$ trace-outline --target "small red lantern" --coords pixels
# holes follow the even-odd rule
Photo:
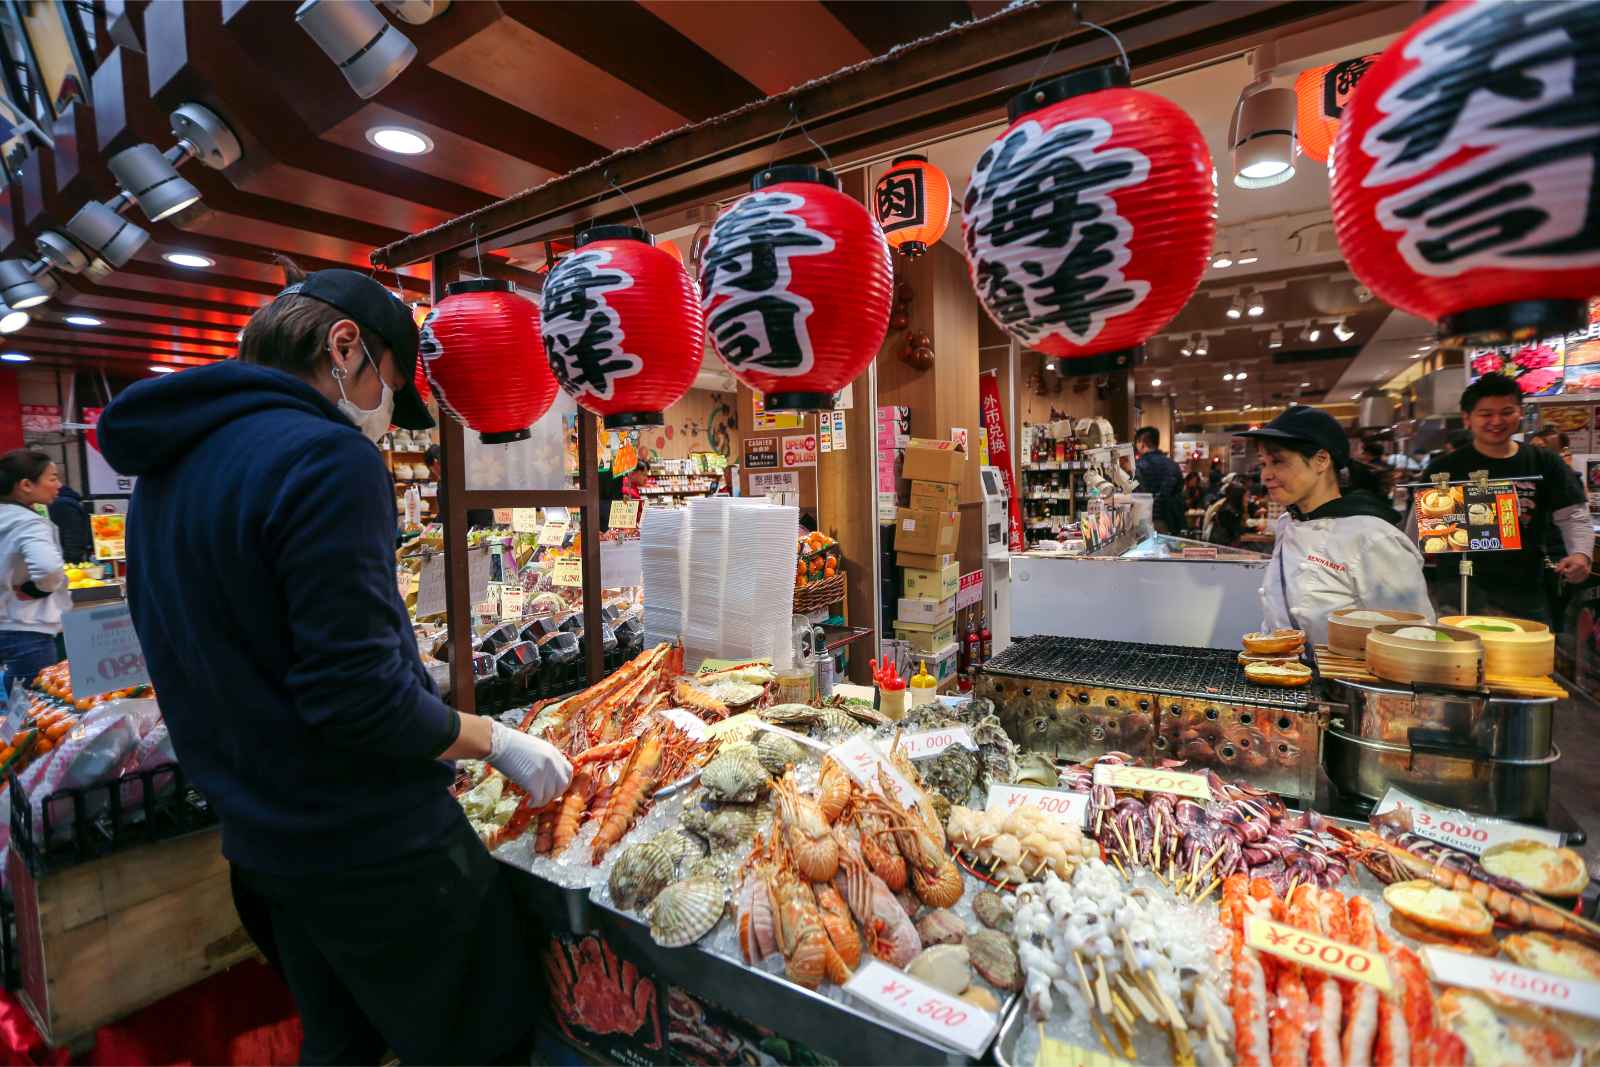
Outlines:
[[[1384,302],[1439,324],[1441,336],[1504,340],[1583,329],[1587,298],[1600,292],[1600,219],[1595,126],[1600,112],[1600,78],[1595,77],[1593,43],[1600,34],[1600,3],[1504,3],[1455,0],[1435,8],[1389,46],[1364,76],[1346,111],[1335,143],[1331,197],[1336,235],[1352,272]]]
[[[875,215],[890,246],[910,258],[917,258],[942,237],[948,226],[951,210],[950,187],[945,174],[921,155],[907,155],[895,159],[890,169],[880,178],[875,187]]]
[[[862,204],[842,193],[833,173],[810,166],[779,166],[760,171],[752,180],[752,191],[717,218],[702,256],[700,283],[706,326],[719,354],[742,383],[763,394],[766,410],[814,411],[831,408],[836,393],[856,378],[875,357],[885,338],[893,296],[891,254],[880,227]]]
[[[973,285],[992,320],[1031,349],[1070,359],[1133,348],[1164,327],[1188,301],[1204,272],[1213,241],[1216,212],[1212,162],[1202,133],[1180,107],[1152,93],[1131,89],[1127,70],[1107,65],[1065,76],[1019,94],[1007,106],[1011,124],[980,156],[963,204],[963,230]]]
[[[695,379],[703,358],[705,335],[703,314],[691,280],[678,259],[654,245],[652,236],[640,228],[613,225],[592,227],[578,235],[574,251],[559,261],[547,277],[541,296],[543,338],[550,366],[562,388],[584,408],[602,416],[608,429],[662,424],[662,411],[681,397]]]
[[[538,310],[534,302],[519,294],[512,283],[493,279],[474,279],[448,284],[445,296],[423,322],[419,342],[419,361],[443,409],[478,432],[484,444],[499,444],[529,438],[529,427],[550,408],[557,387],[546,363],[540,340]]]
[[[1294,89],[1296,100],[1296,135],[1302,155],[1320,164],[1326,164],[1343,113],[1362,77],[1378,57],[1374,54],[1345,60],[1304,71],[1296,78]]]

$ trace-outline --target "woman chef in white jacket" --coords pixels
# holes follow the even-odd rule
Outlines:
[[[1310,645],[1326,644],[1329,614],[1348,608],[1403,610],[1423,615],[1430,623],[1434,617],[1422,571],[1423,558],[1417,546],[1393,523],[1397,515],[1387,502],[1364,490],[1341,494],[1338,472],[1349,463],[1348,439],[1339,423],[1325,412],[1296,404],[1260,429],[1238,435],[1258,440],[1263,481],[1272,501],[1289,509],[1277,522],[1275,545],[1262,590],[1264,631],[1286,628],[1305,630]]]

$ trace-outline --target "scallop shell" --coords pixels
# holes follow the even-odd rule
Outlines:
[[[976,894],[972,901],[972,907],[975,915],[984,926],[992,930],[1002,930],[1008,928],[1011,920],[1011,909],[1004,898],[998,893],[992,890],[983,890]]]
[[[709,878],[724,883],[729,880],[733,865],[732,858],[726,854],[711,853],[697,859],[691,864],[685,873],[685,878]]]
[[[702,770],[700,780],[708,795],[717,801],[746,802],[753,801],[767,789],[770,783],[769,775],[752,751],[741,748],[720,753]]]
[[[768,821],[769,813],[765,806],[756,804],[748,805],[728,804],[720,807],[706,816],[704,834],[714,849],[733,849],[749,841],[760,827]]]
[[[789,765],[798,765],[806,760],[806,749],[791,739],[782,735],[764,731],[756,744],[757,761],[772,775],[782,775]]]
[[[793,703],[786,703],[773,705],[758,712],[759,716],[767,722],[778,724],[809,724],[818,721],[820,710],[807,704]]]
[[[1020,991],[1023,986],[1023,978],[1016,949],[1010,937],[995,930],[982,930],[968,937],[965,946],[969,952],[971,965],[984,980],[998,989],[1013,992]]]
[[[998,1013],[1000,1005],[998,1000],[992,992],[982,986],[974,985],[961,994],[958,998],[975,1006],[991,1012]]]
[[[867,728],[847,711],[830,706],[815,710],[822,730],[829,731],[839,731],[848,734],[852,734]]]
[[[904,967],[907,973],[951,995],[959,995],[971,985],[973,970],[968,949],[965,945],[944,944],[925,949]]]
[[[1031,784],[1051,788],[1058,784],[1058,776],[1055,766],[1048,756],[1036,752],[1030,752],[1022,755],[1017,761],[1017,770],[1013,780],[1019,784]]]
[[[673,827],[658,833],[649,841],[667,851],[676,865],[705,855],[708,850],[706,844],[692,832],[681,827]]]
[[[671,853],[653,841],[631,845],[620,855],[609,876],[608,885],[614,906],[626,910],[646,905],[657,896],[672,878],[676,862]]]
[[[961,919],[948,909],[935,909],[930,911],[915,924],[924,946],[963,943],[968,931]]]
[[[712,929],[722,917],[726,900],[726,887],[720,879],[704,876],[694,876],[668,885],[657,895],[651,915],[650,927],[652,939],[662,947],[681,947],[693,943]]]

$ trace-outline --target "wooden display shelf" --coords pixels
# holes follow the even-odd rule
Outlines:
[[[1566,689],[1556,683],[1552,677],[1517,676],[1488,674],[1484,677],[1487,688],[1496,694],[1523,699],[1566,699],[1569,695]],[[1399,684],[1380,679],[1370,671],[1364,660],[1338,655],[1325,646],[1316,646],[1315,651],[1318,671],[1325,677],[1365,684],[1390,686]]]

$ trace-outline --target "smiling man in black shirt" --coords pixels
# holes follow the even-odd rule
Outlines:
[[[1553,529],[1558,531],[1566,554],[1555,565],[1556,574],[1569,583],[1583,582],[1590,574],[1595,539],[1584,494],[1565,463],[1555,453],[1512,440],[1521,420],[1521,393],[1515,381],[1501,374],[1487,374],[1464,390],[1460,404],[1473,441],[1428,464],[1422,481],[1444,472],[1452,482],[1468,480],[1475,471],[1486,471],[1490,481],[1513,481],[1518,495],[1522,549],[1512,551],[1466,554],[1474,562],[1468,604],[1474,614],[1498,614],[1549,622],[1544,587],[1545,547]],[[1455,563],[1461,556],[1447,555],[1436,576],[1435,596],[1442,616],[1460,610],[1458,573]],[[1415,531],[1415,510],[1409,521]]]

